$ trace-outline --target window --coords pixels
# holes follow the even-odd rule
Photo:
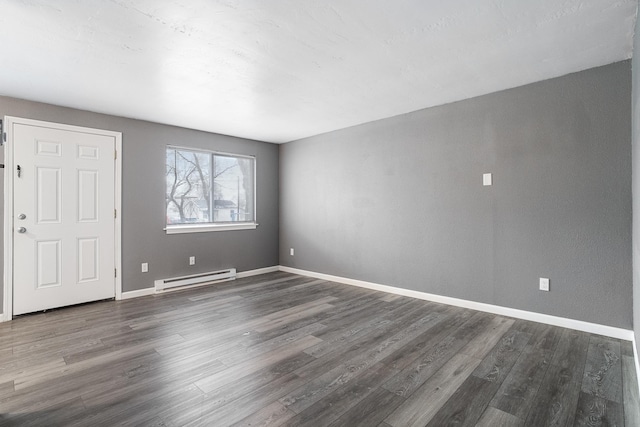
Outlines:
[[[251,157],[168,146],[166,150],[166,233],[175,233],[255,228],[255,158]]]

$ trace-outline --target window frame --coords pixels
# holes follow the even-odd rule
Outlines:
[[[177,234],[207,232],[239,230],[249,230],[256,229],[258,225],[257,218],[257,160],[255,155],[249,155],[206,149],[167,144],[164,151],[165,165],[165,174],[167,165],[166,161],[167,151],[169,149],[207,154],[211,156],[211,170],[213,173],[214,155],[253,160],[253,221],[219,222],[210,222],[179,224],[167,224],[166,220],[167,212],[166,194],[167,190],[167,184],[165,178],[164,187],[165,196],[164,221],[165,225],[164,230],[167,234]],[[212,173],[211,182],[211,194],[210,219],[214,216],[213,208],[215,201],[213,196],[214,180]]]

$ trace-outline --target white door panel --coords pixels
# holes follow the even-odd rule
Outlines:
[[[36,270],[36,289],[41,289],[55,286],[57,287],[61,286],[61,262],[62,258],[61,249],[61,240],[52,240],[50,241],[36,241],[36,258],[35,262]]]
[[[114,160],[115,140],[114,136],[57,128],[50,124],[39,125],[14,123],[12,128],[14,161],[13,196],[14,225],[13,240],[13,313],[19,314],[107,298],[115,297],[115,232],[114,228],[115,188],[115,167]],[[21,227],[27,230],[21,233]],[[22,213],[26,218],[20,219]]]

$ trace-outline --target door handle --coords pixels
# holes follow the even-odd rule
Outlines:
[[[19,233],[26,233],[27,229],[25,227],[21,227],[17,230],[18,232]]]

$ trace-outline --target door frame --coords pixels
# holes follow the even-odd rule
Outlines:
[[[116,212],[114,224],[115,264],[116,273],[114,278],[115,294],[116,300],[120,300],[122,296],[122,261],[121,240],[122,166],[122,133],[118,132],[56,123],[10,116],[6,116],[3,125],[3,131],[6,136],[5,146],[4,201],[4,253],[3,260],[4,270],[3,311],[1,321],[10,321],[13,317],[13,275],[14,251],[13,238],[14,220],[13,216],[14,168],[13,125],[20,124],[52,128],[62,130],[95,134],[113,137],[115,141],[114,202]]]

